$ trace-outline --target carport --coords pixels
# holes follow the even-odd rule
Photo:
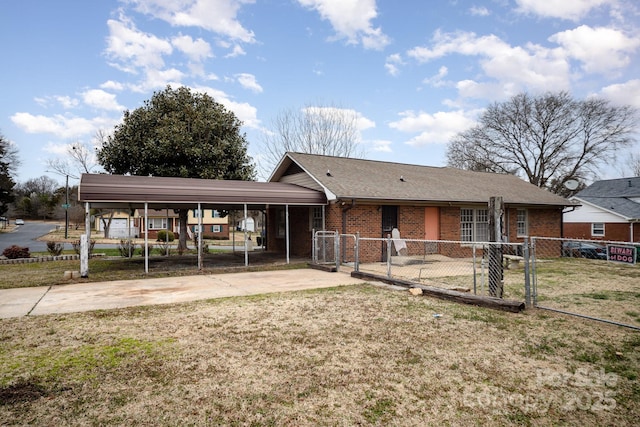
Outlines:
[[[163,177],[111,175],[103,174],[82,174],[78,191],[78,198],[85,206],[85,225],[86,233],[81,240],[81,276],[88,277],[89,244],[91,229],[90,209],[144,209],[144,222],[148,223],[148,209],[196,209],[200,212],[206,209],[228,210],[243,209],[246,219],[248,210],[264,210],[271,206],[284,206],[285,212],[286,259],[289,264],[290,253],[289,206],[323,206],[323,212],[327,201],[325,193],[293,184],[277,182],[263,182]],[[198,233],[198,269],[202,269],[202,233]],[[149,271],[148,233],[145,233],[145,273]],[[248,248],[245,244],[245,265],[248,265]],[[202,216],[200,214],[198,227],[202,230]]]

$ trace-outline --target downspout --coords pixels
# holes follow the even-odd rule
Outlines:
[[[347,212],[352,209],[355,205],[355,199],[351,199],[351,204],[345,207],[344,205],[342,208],[342,234],[347,234]],[[340,245],[342,246],[342,260],[346,260],[346,249],[344,245]]]

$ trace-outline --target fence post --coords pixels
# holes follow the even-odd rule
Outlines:
[[[336,230],[334,237],[334,250],[336,266],[336,271],[339,271],[340,265],[340,235],[338,231]]]
[[[525,304],[527,308],[531,308],[531,294],[530,271],[530,261],[529,246],[529,242],[527,237],[525,237],[523,243],[523,250],[524,268],[525,300]]]
[[[391,236],[389,233],[387,236],[387,277],[391,279]]]
[[[531,254],[531,262],[532,268],[531,266],[532,286],[532,300],[533,306],[537,306],[537,278],[536,255],[536,238],[532,236],[530,250]]]
[[[359,241],[360,237],[359,236],[359,232],[356,232],[355,250],[354,259],[354,271],[359,272]]]
[[[312,263],[317,264],[316,244],[316,233],[315,229],[312,229]]]

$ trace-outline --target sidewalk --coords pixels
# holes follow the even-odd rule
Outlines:
[[[4,318],[59,313],[66,313],[147,305],[176,303],[206,299],[332,287],[336,286],[362,284],[367,281],[353,278],[347,272],[330,273],[313,269],[296,269],[290,270],[220,274],[115,281],[0,290],[0,318]]]

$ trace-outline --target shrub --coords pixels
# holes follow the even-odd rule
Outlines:
[[[169,230],[159,230],[157,233],[157,241],[163,242],[170,241],[168,242],[172,242],[175,240],[175,236],[173,232]]]
[[[30,252],[28,247],[20,247],[16,245],[12,245],[3,251],[2,255],[9,259],[30,258]]]
[[[48,241],[46,242],[47,248],[47,250],[51,256],[59,256],[62,252],[64,249],[64,244],[55,242],[53,241]]]
[[[125,239],[121,240],[117,246],[117,249],[119,253],[122,257],[126,257],[131,258],[134,254],[136,249],[136,245],[131,239],[123,240]]]
[[[171,245],[167,243],[162,242],[158,244],[156,250],[158,254],[163,255],[169,256],[170,254]]]
[[[81,245],[80,240],[76,240],[72,242],[72,246],[75,253],[79,255],[80,255],[81,249]],[[91,257],[96,241],[94,240],[90,240],[89,243],[89,257]]]

